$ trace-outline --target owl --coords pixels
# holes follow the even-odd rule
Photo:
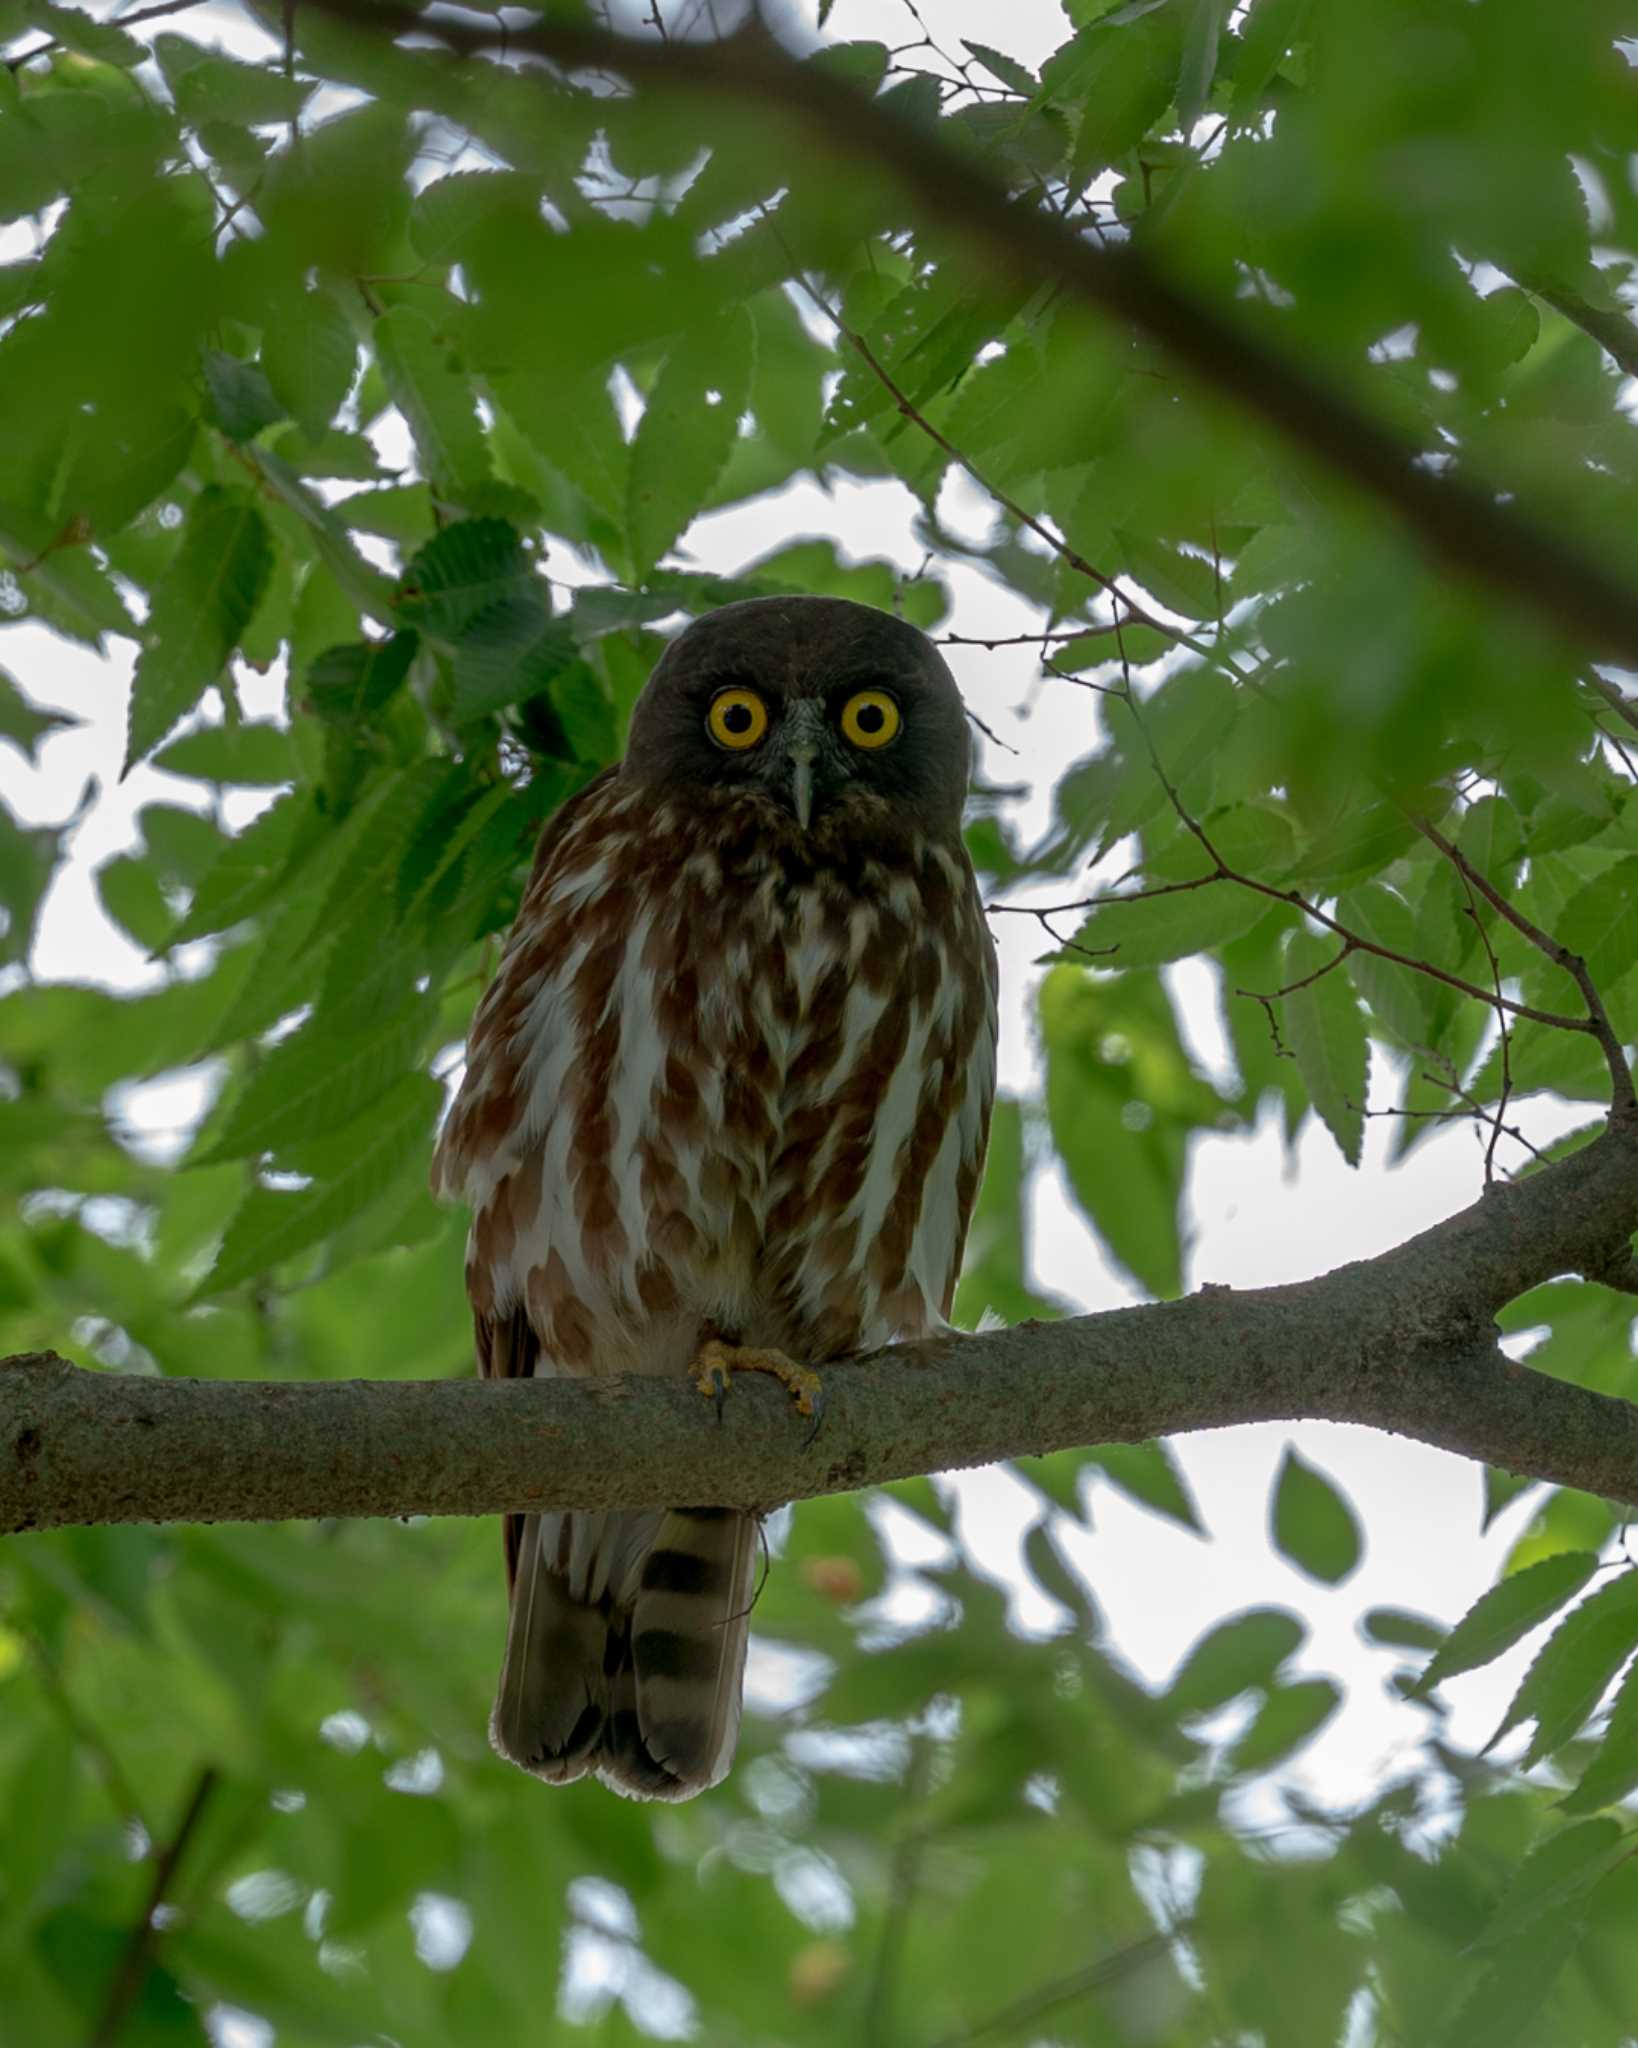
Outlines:
[[[791,596],[732,604],[694,622],[670,644],[635,704],[626,753],[548,819],[497,975],[474,1016],[464,1078],[437,1146],[432,1184],[472,1209],[466,1269],[480,1371],[489,1376],[687,1373],[718,1399],[735,1366],[777,1370],[810,1410],[816,1365],[945,1327],[984,1157],[994,1084],[997,968],[960,827],[970,762],[967,720],[952,675],[928,639],[897,618],[842,599]],[[701,1503],[664,1510],[514,1514],[504,1524],[511,1616],[490,1734],[501,1754],[551,1783],[594,1775],[632,1798],[683,1800],[722,1780],[736,1744],[757,1547],[756,1515]]]

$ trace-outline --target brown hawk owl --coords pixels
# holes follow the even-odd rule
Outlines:
[[[894,617],[837,598],[781,597],[730,605],[694,623],[667,649],[635,706],[626,754],[548,820],[500,969],[475,1014],[464,1080],[436,1151],[433,1186],[473,1209],[466,1275],[485,1375],[695,1373],[706,1391],[736,1362],[767,1367],[773,1351],[816,1362],[936,1331],[948,1313],[984,1155],[995,1078],[996,962],[960,831],[969,764],[968,728],[953,677],[927,638]],[[754,1515],[697,1505],[662,1511],[513,1515],[505,1525],[511,1620],[491,1732],[500,1753],[554,1783],[592,1772],[630,1797],[684,1799],[720,1781],[735,1749],[756,1551]]]

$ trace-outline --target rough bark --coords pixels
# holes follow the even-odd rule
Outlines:
[[[46,1353],[0,1364],[0,1532],[82,1523],[244,1520],[713,1503],[757,1507],[916,1474],[1085,1445],[1273,1419],[1321,1418],[1372,1425],[1540,1478],[1638,1504],[1638,1407],[1540,1374],[1501,1353],[1491,1319],[1505,1302],[1554,1275],[1574,1271],[1638,1294],[1638,1118],[1628,1113],[1571,1158],[1487,1191],[1474,1205],[1387,1253],[1300,1284],[1244,1292],[1212,1287],[1185,1300],[894,1348],[827,1370],[828,1406],[813,1442],[780,1387],[755,1375],[735,1383],[719,1420],[686,1379],[615,1378],[599,1382],[215,1382],[86,1372]]]

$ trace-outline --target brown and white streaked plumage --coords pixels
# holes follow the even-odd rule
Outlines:
[[[473,1021],[465,1079],[438,1146],[433,1186],[473,1208],[467,1267],[480,1367],[488,1375],[683,1373],[711,1339],[816,1363],[937,1329],[948,1312],[983,1159],[994,1084],[996,963],[959,829],[970,761],[966,721],[953,678],[926,637],[891,616],[839,599],[788,597],[731,605],[691,625],[667,650],[635,706],[627,754],[549,820],[500,969]],[[736,1740],[756,1544],[752,1515],[700,1506],[664,1512],[555,1513],[507,1518],[511,1621],[491,1733],[500,1752],[552,1782],[593,1773],[631,1797],[686,1798],[724,1777]]]

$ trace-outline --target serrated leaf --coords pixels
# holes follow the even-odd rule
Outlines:
[[[1536,1844],[1510,1879],[1477,1945],[1492,1948],[1516,1939],[1546,1915],[1567,1906],[1591,1889],[1628,1850],[1624,1830],[1613,1817],[1582,1821],[1558,1831]]]
[[[1328,1679],[1314,1678],[1273,1687],[1249,1727],[1229,1751],[1226,1767],[1237,1775],[1263,1772],[1286,1759],[1314,1736],[1336,1711],[1342,1700],[1341,1689]]]
[[[1002,84],[1032,97],[1039,89],[1039,81],[1027,67],[1005,53],[987,44],[962,37],[963,47]]]
[[[1359,1521],[1348,1501],[1321,1472],[1288,1446],[1276,1479],[1271,1506],[1272,1535],[1276,1548],[1308,1574],[1326,1584],[1338,1585],[1357,1568],[1363,1547]]]
[[[1220,879],[1164,895],[1140,896],[1132,900],[1110,899],[1096,905],[1074,938],[1075,946],[1100,954],[1108,952],[1107,966],[1118,969],[1147,967],[1182,959],[1243,935],[1267,914],[1267,899],[1230,881]]]
[[[1492,1662],[1574,1597],[1585,1585],[1599,1563],[1595,1553],[1565,1551],[1506,1578],[1483,1594],[1459,1621],[1417,1682],[1417,1691],[1424,1694],[1449,1678]]]
[[[452,667],[453,715],[459,723],[542,693],[572,665],[579,665],[578,645],[568,622],[551,614],[541,589],[511,593],[487,606],[465,623],[455,643]]]
[[[1205,1530],[1182,1473],[1168,1445],[1158,1439],[1130,1444],[1112,1444],[1090,1447],[1084,1455],[1089,1463],[1101,1470],[1110,1483],[1133,1500],[1201,1535]]]
[[[1622,1801],[1638,1786],[1638,1665],[1634,1665],[1623,1678],[1599,1746],[1578,1783],[1560,1804],[1565,1814],[1583,1814]]]
[[[334,419],[351,387],[357,358],[357,342],[350,322],[338,300],[327,290],[314,287],[281,302],[276,316],[269,321],[262,343],[261,360],[270,388],[310,441],[317,442]]]
[[[250,444],[243,452],[271,490],[299,517],[331,576],[358,613],[365,613],[391,627],[397,623],[391,607],[390,581],[360,554],[338,512],[322,501],[276,453],[258,444]]]
[[[1528,2035],[1581,1934],[1582,1914],[1574,1904],[1539,1918],[1526,1935],[1505,1946],[1485,1970],[1440,2041],[1440,2048],[1508,2048]]]
[[[1584,959],[1595,984],[1603,992],[1611,991],[1638,963],[1638,854],[1621,860],[1588,883],[1568,900],[1554,933],[1564,945]]]
[[[26,755],[32,766],[36,761],[36,750],[41,740],[55,731],[72,727],[79,722],[66,714],[38,708],[24,696],[9,673],[0,669],[0,737],[16,744]]]
[[[1522,1761],[1525,1768],[1547,1756],[1578,1733],[1625,1662],[1638,1647],[1638,1569],[1627,1568],[1581,1603],[1553,1632],[1531,1666],[1497,1728],[1483,1749],[1486,1753],[1511,1730],[1534,1718],[1537,1727]]]
[[[1339,959],[1340,943],[1299,929],[1288,936],[1282,957],[1282,986],[1308,981],[1281,997],[1282,1029],[1312,1102],[1351,1166],[1360,1162],[1369,1067],[1368,1041],[1362,1013],[1346,973],[1328,964]]]
[[[81,9],[55,4],[51,0],[26,0],[22,12],[32,25],[47,32],[66,48],[90,59],[130,70],[144,62],[148,54],[143,44],[117,25],[96,20]]]
[[[255,1187],[228,1225],[213,1268],[191,1298],[203,1299],[259,1277],[348,1224],[389,1189],[415,1154],[427,1144],[443,1094],[429,1075],[403,1075],[355,1129],[309,1147],[302,1169],[313,1174],[312,1184],[294,1193]]]
[[[692,329],[667,357],[654,384],[631,447],[627,492],[627,522],[637,581],[643,581],[701,510],[727,463],[749,395],[754,364],[755,328],[744,307],[734,306],[713,323]]]
[[[308,667],[304,682],[305,694],[316,716],[328,722],[348,723],[375,718],[406,680],[419,646],[419,635],[412,630],[403,630],[384,641],[359,641],[331,647],[318,654]]]
[[[437,495],[459,503],[494,478],[470,377],[454,365],[453,352],[422,313],[402,304],[391,308],[376,321],[372,335],[376,360],[394,401],[409,427],[424,474]]]
[[[168,773],[199,780],[243,787],[272,787],[292,781],[297,773],[289,731],[265,721],[230,725],[216,725],[181,735],[154,755],[153,766]]]
[[[203,879],[186,914],[171,937],[172,945],[223,931],[261,907],[276,888],[304,830],[311,827],[314,815],[310,798],[293,792],[273,805],[232,840]]]
[[[1349,955],[1346,968],[1370,1006],[1373,1017],[1404,1046],[1430,1047],[1437,1035],[1438,1020],[1444,1009],[1439,988],[1431,978],[1360,948]],[[1340,897],[1336,913],[1340,923],[1375,943],[1412,959],[1420,958],[1415,915],[1402,897],[1379,882],[1366,882]]]
[[[446,763],[429,760],[418,763],[385,782],[348,822],[352,835],[347,859],[332,884],[318,922],[317,931],[328,934],[345,928],[353,913],[369,894],[386,890],[397,871],[401,855],[420,814],[449,771]]]
[[[133,680],[125,772],[146,755],[216,681],[254,613],[272,570],[272,547],[266,524],[255,504],[211,486],[193,502],[180,551],[156,590]]]
[[[419,1050],[431,1023],[431,1005],[422,1000],[349,1035],[338,1034],[329,1018],[319,1013],[265,1054],[211,1145],[189,1164],[210,1165],[271,1151],[285,1157],[308,1140],[333,1134],[352,1122],[394,1087]]]
[[[471,621],[492,605],[520,595],[543,599],[543,588],[516,529],[508,521],[488,518],[459,520],[445,527],[410,560],[396,590],[396,607],[402,619],[453,645]]]
[[[1174,1716],[1211,1713],[1253,1686],[1270,1684],[1277,1669],[1300,1649],[1306,1633],[1303,1622],[1283,1609],[1253,1609],[1220,1623],[1193,1646],[1163,1698]]]
[[[205,349],[201,362],[216,424],[236,443],[248,442],[263,429],[286,415],[261,368],[220,349]]]

